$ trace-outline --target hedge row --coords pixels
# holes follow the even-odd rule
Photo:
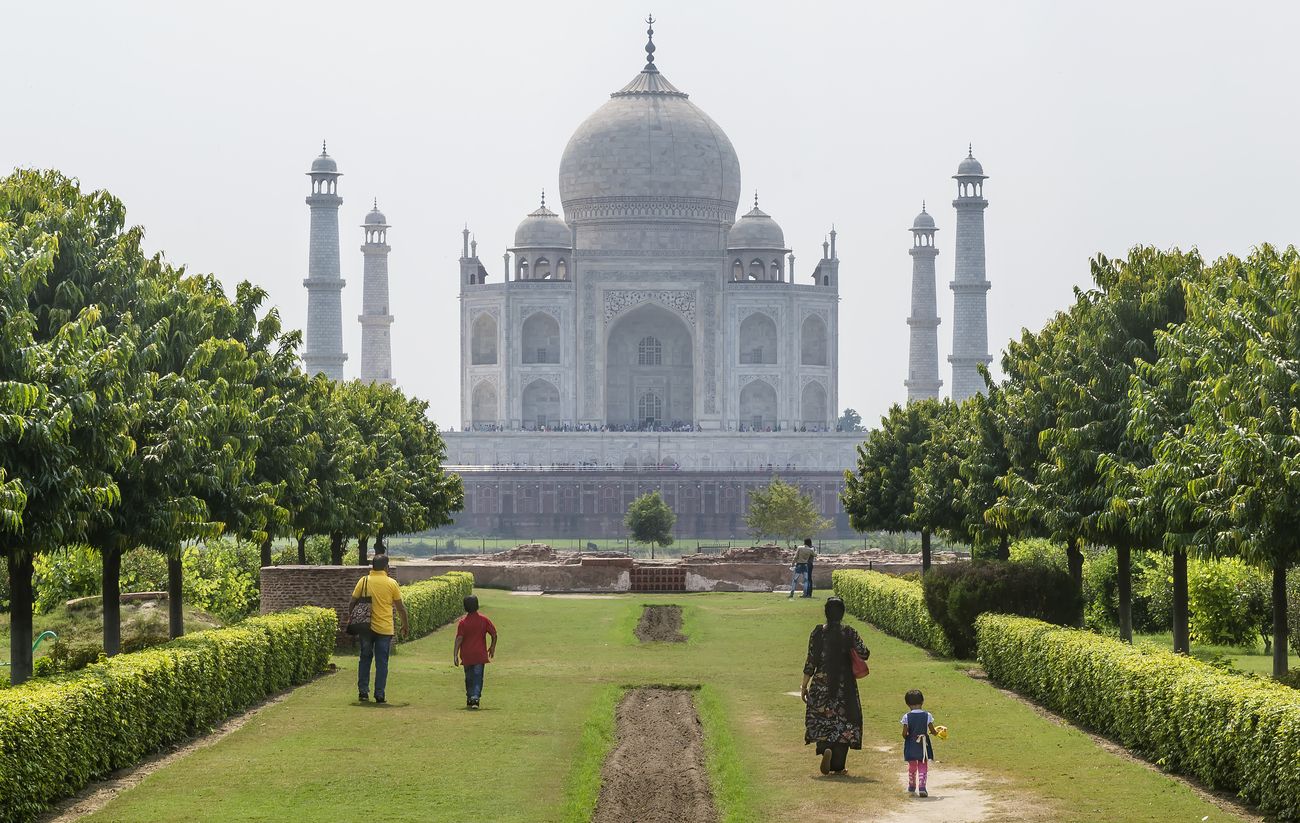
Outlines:
[[[837,570],[832,573],[833,590],[844,601],[848,612],[887,633],[911,643],[944,655],[952,655],[952,648],[944,632],[932,618],[925,604],[922,584],[875,571],[855,570]]]
[[[407,608],[410,622],[411,640],[428,634],[464,613],[463,598],[473,593],[474,578],[472,573],[454,571],[425,581],[402,587],[402,597]]]
[[[992,681],[1014,690],[1078,723],[1110,737],[1171,770],[1189,774],[1215,788],[1228,789],[1284,820],[1300,820],[1300,701],[1295,690],[1269,681],[1228,674],[1201,662],[1163,650],[1135,647],[1081,630],[1062,628],[1031,619],[987,614],[977,620],[979,658]]]
[[[88,782],[135,763],[163,747],[205,731],[277,691],[302,682],[324,669],[334,649],[337,621],[334,610],[304,607],[252,619],[228,628],[199,632],[151,649],[120,655],[67,675],[29,682],[0,692],[0,819],[5,823],[30,820],[56,800],[76,792]]]

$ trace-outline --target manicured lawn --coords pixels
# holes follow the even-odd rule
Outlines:
[[[1192,656],[1209,661],[1216,659],[1226,659],[1235,667],[1245,672],[1268,676],[1272,676],[1272,654],[1264,654],[1262,641],[1249,648],[1243,648],[1227,646],[1216,646],[1193,643],[1191,649]],[[1167,632],[1160,634],[1143,634],[1135,637],[1135,642],[1152,644],[1165,649],[1172,649],[1172,633]],[[1300,665],[1295,655],[1290,654],[1291,665]]]
[[[451,632],[447,629],[407,646],[394,659],[387,708],[355,704],[355,657],[339,656],[340,672],[307,685],[219,743],[163,768],[90,819],[100,821],[210,820],[214,821],[383,819],[410,821],[561,821],[590,803],[592,752],[604,746],[596,705],[607,713],[613,704],[612,686],[647,683],[706,683],[704,729],[726,727],[731,739],[713,746],[731,820],[869,821],[906,807],[897,726],[907,688],[923,688],[929,709],[952,729],[952,738],[938,747],[930,789],[941,796],[946,771],[973,772],[993,799],[1010,799],[1016,820],[1109,821],[1233,820],[1178,783],[1099,749],[1085,735],[1055,724],[959,670],[960,666],[864,628],[873,673],[862,685],[868,739],[863,751],[850,754],[851,780],[819,777],[811,748],[802,746],[802,704],[796,698],[808,631],[820,620],[822,602],[755,594],[620,597],[611,599],[550,598],[482,590],[483,608],[502,631],[498,662],[489,666],[482,711],[465,711],[461,673],[450,665]],[[642,603],[683,604],[689,644],[637,646],[631,632]]]

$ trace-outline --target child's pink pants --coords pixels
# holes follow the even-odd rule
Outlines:
[[[908,760],[908,783],[909,789],[916,788],[922,790],[926,790],[926,783],[928,772],[928,761],[924,760]],[[918,783],[918,773],[919,775],[919,786]]]

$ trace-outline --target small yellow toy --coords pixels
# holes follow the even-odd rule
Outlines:
[[[935,727],[936,736],[941,740],[947,740],[949,732],[947,726],[940,725]]]

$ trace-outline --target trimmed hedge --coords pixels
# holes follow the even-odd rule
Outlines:
[[[925,605],[922,587],[920,583],[873,571],[857,570],[835,570],[832,575],[834,593],[845,601],[846,609],[849,613],[889,634],[921,647],[948,656],[952,655],[952,647],[943,631],[931,617]]]
[[[77,791],[88,782],[134,764],[152,752],[206,730],[279,690],[304,681],[324,669],[334,648],[337,624],[334,610],[304,607],[253,619],[232,627],[199,632],[144,651],[120,655],[67,675],[26,683],[0,693],[0,823],[30,820],[54,801]]]
[[[464,597],[473,594],[474,578],[472,573],[453,571],[437,577],[407,586],[402,588],[402,598],[407,607],[410,624],[411,640],[429,634],[462,614]]]
[[[1300,700],[1293,689],[1270,681],[1228,674],[1199,661],[1162,650],[1136,647],[1082,630],[1061,628],[1033,619],[987,614],[977,620],[979,658],[992,681],[1029,697],[1079,724],[1101,733],[1173,771],[1189,774],[1213,787],[1229,790],[1285,820],[1300,820]]]

